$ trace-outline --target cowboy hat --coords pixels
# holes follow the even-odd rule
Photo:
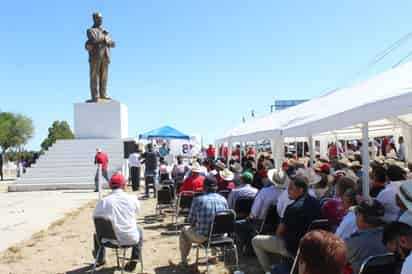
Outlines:
[[[315,173],[313,169],[311,168],[304,169],[300,168],[296,171],[296,176],[303,176],[307,178],[308,179],[308,183],[309,185],[313,185],[319,183],[322,179],[322,177]]]
[[[237,173],[241,173],[242,171],[242,165],[241,167],[240,163],[236,162],[230,166],[233,172]]]
[[[220,171],[220,176],[224,179],[222,180],[228,181],[232,181],[234,179],[234,175],[229,169],[225,168],[221,173]]]
[[[398,195],[400,199],[410,212],[411,210],[412,212],[412,180],[408,180],[404,181],[398,182],[402,184],[400,186],[398,189]]]
[[[222,161],[218,160],[217,159],[216,166],[217,167],[223,170],[224,168],[225,170],[226,166]]]
[[[287,186],[287,184],[288,178],[286,174],[283,170],[279,170],[274,168],[275,169],[270,169],[268,172],[268,179],[277,186],[281,188],[286,188]]]
[[[200,173],[201,172],[201,168],[200,164],[196,161],[192,163],[192,169],[191,167],[192,172]]]

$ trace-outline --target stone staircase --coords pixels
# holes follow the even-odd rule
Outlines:
[[[37,160],[36,164],[26,170],[25,174],[13,184],[9,185],[8,191],[28,191],[51,190],[88,189],[94,189],[94,177],[96,173],[96,167],[94,164],[94,157],[96,152],[96,148],[99,147],[109,156],[109,176],[114,172],[122,170],[123,158],[123,143],[121,139],[75,139],[71,140],[59,140],[43,155]]]

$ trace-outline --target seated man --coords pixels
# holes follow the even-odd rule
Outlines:
[[[140,208],[139,202],[136,196],[125,193],[124,190],[126,180],[121,173],[115,173],[110,179],[109,183],[112,193],[98,202],[94,212],[94,217],[102,217],[111,221],[113,225],[115,234],[120,245],[135,245],[132,249],[131,260],[126,264],[125,269],[131,271],[135,269],[139,255],[139,251],[142,246],[142,232],[136,223],[136,218],[139,212]],[[101,265],[105,263],[105,250],[103,248],[99,255],[98,261],[98,265]],[[99,242],[95,234],[94,236],[94,256],[96,256],[99,246]]]
[[[253,175],[249,172],[244,172],[241,177],[240,184],[241,185],[236,186],[236,188],[231,191],[228,197],[228,202],[229,208],[234,209],[235,209],[236,201],[241,198],[254,198],[258,190],[255,188],[251,186],[251,184],[253,180]]]
[[[412,273],[412,256],[410,255],[412,250],[412,227],[407,224],[399,222],[393,222],[385,225],[383,233],[383,241],[389,252],[395,253],[397,260],[397,268],[394,274],[398,274],[400,273],[404,274],[408,273]]]
[[[211,224],[216,213],[227,209],[228,208],[226,200],[224,197],[216,193],[217,189],[217,180],[213,177],[209,176],[204,179],[204,189],[205,195],[199,196],[194,199],[189,213],[188,220],[191,225],[183,228],[179,238],[180,249],[182,264],[187,264],[187,258],[191,250],[192,243],[202,243],[207,241]]]
[[[387,252],[387,250],[382,242],[383,234],[382,220],[385,212],[385,209],[381,203],[374,199],[370,200],[364,201],[355,209],[356,217],[356,222],[358,229],[358,231],[345,240],[347,251],[347,260],[351,265],[354,273],[358,273],[361,265],[365,259],[371,256],[382,254]]]
[[[200,165],[196,160],[192,165],[191,171],[191,175],[187,178],[184,180],[183,185],[179,188],[178,192],[186,191],[201,192],[203,191],[203,185],[205,178],[205,177],[200,174],[201,169]]]
[[[272,169],[268,172],[271,184],[261,189],[257,194],[254,200],[251,211],[250,215],[246,219],[237,221],[236,224],[236,232],[240,246],[241,250],[244,250],[245,254],[250,254],[252,250],[251,242],[252,238],[256,235],[256,228],[264,222],[267,213],[270,207],[276,205],[279,197],[283,190],[286,186],[282,177],[282,172],[278,172],[276,169]]]
[[[277,228],[275,236],[263,235],[259,235],[253,238],[252,245],[260,264],[265,272],[271,272],[271,259],[268,253],[272,253],[280,255],[284,257],[293,258],[296,254],[300,240],[306,232],[312,221],[319,218],[321,214],[319,201],[308,194],[308,181],[306,177],[302,176],[297,176],[291,178],[288,188],[289,199],[295,201],[287,207],[279,225]]]

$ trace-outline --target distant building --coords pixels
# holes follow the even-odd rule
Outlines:
[[[288,108],[305,102],[309,100],[275,100],[275,101],[274,105],[271,106],[271,112],[276,111],[282,110]],[[274,107],[274,110],[273,108]]]

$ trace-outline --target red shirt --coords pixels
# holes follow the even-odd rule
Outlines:
[[[193,174],[184,181],[182,186],[179,189],[179,193],[183,191],[190,191],[199,192],[203,192],[203,185],[205,178],[206,177],[204,177],[198,173],[194,173],[196,174]]]
[[[209,147],[206,151],[206,154],[208,158],[214,158],[215,156],[215,149],[213,147]]]
[[[240,152],[241,154],[240,149],[235,149],[232,153],[232,157],[236,157],[234,158],[240,160]]]
[[[255,158],[255,150],[253,148],[249,148],[247,152],[247,157],[251,157]]]
[[[95,164],[100,164],[102,165],[102,169],[103,171],[107,171],[108,167],[108,161],[109,163],[108,157],[105,153],[101,152],[98,152],[95,157]]]

